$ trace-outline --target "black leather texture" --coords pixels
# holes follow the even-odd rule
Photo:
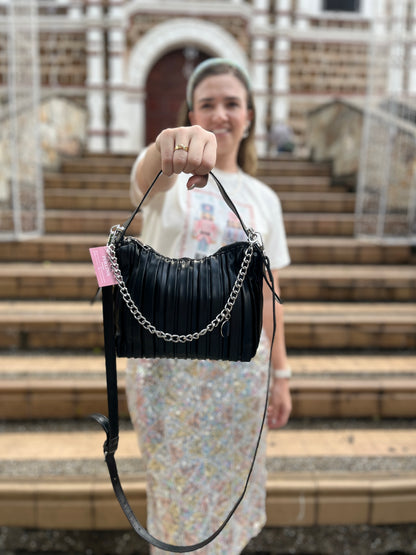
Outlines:
[[[137,308],[157,329],[167,333],[181,335],[192,334],[205,328],[224,308],[241,266],[249,242],[238,242],[222,247],[215,253],[200,260],[187,258],[175,259],[164,257],[148,246],[131,237],[123,237],[116,250],[119,267],[127,288]],[[262,326],[263,297],[262,293],[264,256],[260,248],[254,243],[254,252],[243,284],[231,312],[231,318],[227,323],[219,325],[201,337],[188,342],[174,342],[159,338],[145,329],[136,321],[121,294],[118,286],[114,287],[115,336],[117,355],[121,357],[154,358],[174,358],[249,361],[256,354]]]

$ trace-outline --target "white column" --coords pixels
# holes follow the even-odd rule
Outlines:
[[[290,0],[275,0],[276,20],[276,29],[274,45],[273,86],[272,121],[274,122],[287,120],[289,113],[289,73],[290,41],[288,38],[288,33],[290,26],[290,16],[291,4]]]
[[[393,15],[392,30],[390,42],[390,63],[388,79],[388,93],[393,95],[403,93],[404,62],[404,35],[406,32],[406,6],[403,0],[396,0],[396,2],[392,3]]]
[[[275,0],[275,12],[277,16],[277,23],[279,27],[285,29],[290,27],[290,13],[292,8],[291,4],[291,0]]]
[[[72,0],[69,6],[68,14],[70,19],[74,20],[83,18],[82,17],[82,1],[80,0]]]
[[[297,29],[302,30],[309,28],[309,19],[308,21],[310,15],[316,15],[321,12],[320,8],[320,4],[319,0],[298,0],[297,4],[296,19],[296,25]]]
[[[322,4],[323,4],[322,0],[302,0],[302,1],[308,8],[308,14],[311,16],[315,16],[322,15]]]
[[[373,20],[374,16],[374,11],[376,8],[376,4],[378,3],[379,4],[383,2],[383,0],[378,0],[378,2],[374,2],[374,0],[361,0],[360,5],[360,14],[364,17]]]
[[[378,3],[371,0],[367,0],[363,6],[363,10],[369,19],[371,26],[371,31],[368,36],[368,50],[369,62],[367,65],[367,102],[373,101],[374,88],[381,74],[385,75],[388,68],[388,61],[385,56],[384,49],[387,39],[387,33],[386,26],[387,22],[386,7],[386,0],[378,0]]]
[[[264,156],[267,152],[267,128],[266,124],[267,120],[268,82],[268,40],[262,37],[262,29],[265,29],[268,24],[268,0],[255,0],[254,5],[254,14],[252,22],[254,33],[252,40],[252,62],[251,73],[256,109],[256,144],[259,156]]]
[[[124,152],[128,151],[128,130],[131,116],[130,111],[126,97],[123,59],[125,51],[125,35],[122,23],[123,13],[118,1],[114,5],[110,4],[108,15],[108,21],[110,25],[108,32],[109,79],[108,86],[110,93],[110,149],[114,152]]]
[[[367,0],[367,4],[364,5],[367,11],[367,14],[371,16],[372,22],[373,32],[379,36],[385,33],[386,27],[387,18],[386,11],[386,0],[378,0],[378,2],[374,2]]]
[[[128,93],[126,103],[130,123],[126,132],[126,152],[140,152],[146,145],[145,128],[146,130],[146,122],[145,101],[146,95],[144,90],[140,91],[136,91]]]
[[[95,4],[90,0],[90,4],[87,7],[87,17],[94,23],[88,24],[87,37],[87,84],[88,130],[88,149],[92,152],[104,152],[106,148],[105,104],[105,86],[104,63],[104,48],[103,31],[102,10],[101,6]]]
[[[408,95],[416,95],[416,45],[412,44],[409,48],[410,48],[409,62],[408,73]],[[412,4],[411,20],[412,22],[410,30],[410,34],[413,36],[416,36],[416,4],[414,1]]]

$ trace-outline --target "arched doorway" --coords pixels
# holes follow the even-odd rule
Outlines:
[[[225,29],[214,23],[196,18],[189,17],[169,19],[150,29],[132,49],[128,62],[127,80],[128,90],[125,96],[125,106],[121,108],[119,103],[114,111],[114,117],[119,117],[120,121],[119,129],[124,135],[124,142],[126,151],[139,151],[147,144],[145,127],[149,128],[148,137],[152,138],[157,135],[157,131],[164,127],[164,123],[157,123],[150,132],[150,124],[147,124],[147,115],[153,111],[157,114],[155,108],[148,108],[146,114],[146,96],[149,101],[153,95],[156,99],[162,89],[161,100],[166,102],[168,84],[169,80],[184,79],[182,89],[181,100],[184,96],[186,79],[174,74],[171,67],[164,71],[163,89],[159,83],[155,93],[149,93],[147,85],[152,83],[149,76],[155,65],[171,52],[178,50],[183,53],[180,59],[184,62],[184,37],[199,52],[201,60],[211,56],[227,57],[233,59],[249,71],[248,61],[242,46]],[[176,122],[177,107],[173,109],[169,116],[169,121]],[[160,102],[154,104],[159,108]]]
[[[179,111],[185,98],[186,85],[190,74],[199,63],[210,56],[194,47],[187,47],[182,49],[177,49],[167,53],[155,63],[148,75],[146,86],[146,145],[154,140],[162,129],[176,125]]]

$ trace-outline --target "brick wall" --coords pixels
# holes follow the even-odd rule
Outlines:
[[[42,86],[47,87],[61,86],[84,87],[87,76],[86,41],[85,32],[59,32],[50,33],[41,32],[39,36],[41,72],[41,82]]]
[[[126,37],[127,49],[130,50],[143,36],[147,32],[154,27],[172,18],[173,17],[165,14],[151,13],[138,13],[130,17],[126,33]],[[225,16],[198,16],[199,19],[209,21],[220,26],[228,31],[244,49],[248,56],[250,53],[250,39],[248,31],[248,26],[249,22],[243,17]],[[188,13],[183,13],[178,11],[174,17],[182,18],[183,17],[189,17]],[[186,36],[183,41],[186,42]]]
[[[371,21],[363,17],[340,19],[324,15],[309,17],[306,23],[307,33],[302,32],[297,35],[299,13],[297,0],[292,0],[289,11],[282,15],[277,9],[278,3],[271,1],[266,4],[263,24],[251,26],[257,15],[255,2],[244,2],[241,12],[231,16],[221,9],[217,14],[203,8],[210,3],[201,2],[198,6],[198,18],[215,24],[226,30],[239,44],[249,60],[256,64],[252,51],[255,38],[266,39],[267,46],[261,53],[261,62],[266,64],[268,71],[265,128],[269,128],[273,122],[275,102],[281,92],[273,91],[275,70],[279,61],[276,56],[275,39],[280,37],[269,26],[278,25],[281,17],[288,17],[287,37],[290,43],[287,62],[289,86],[287,90],[289,122],[294,129],[299,144],[303,143],[306,124],[306,115],[309,110],[336,96],[360,98],[366,96],[369,47],[366,33],[370,28]],[[41,81],[44,94],[54,88],[59,88],[72,99],[76,99],[86,106],[88,73],[87,27],[83,26],[84,18],[79,19],[79,32],[73,25],[70,30],[64,26],[41,31],[40,38]],[[133,48],[147,32],[162,23],[177,18],[189,18],[189,11],[161,11],[159,4],[157,10],[131,13],[125,23],[126,52],[121,53],[127,61]],[[0,36],[0,89],[3,99],[7,98],[7,35],[4,31]],[[372,67],[373,91],[382,95],[386,88],[386,72],[383,64],[388,52],[380,50],[380,65]],[[154,88],[158,80],[157,72],[162,70],[165,79],[167,70],[155,67],[151,77]],[[347,40],[338,40],[334,31],[338,28],[343,32],[348,31]],[[56,11],[57,21],[63,21],[65,13]],[[159,125],[156,121],[152,126],[152,136]],[[171,53],[161,52],[159,62],[166,55]],[[180,71],[172,65],[173,71]],[[152,95],[158,94],[152,88]],[[327,33],[333,34],[328,39]],[[186,46],[186,35],[183,40]]]

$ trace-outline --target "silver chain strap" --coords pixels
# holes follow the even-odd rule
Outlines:
[[[149,332],[166,341],[178,343],[184,343],[199,339],[207,333],[212,331],[221,324],[225,324],[231,317],[231,313],[242,286],[248,270],[254,250],[253,246],[254,238],[248,243],[241,266],[225,306],[207,326],[198,332],[191,333],[184,335],[173,334],[159,330],[140,312],[132,299],[123,279],[117,260],[115,242],[110,239],[108,246],[108,254],[110,262],[122,296],[133,317]]]

